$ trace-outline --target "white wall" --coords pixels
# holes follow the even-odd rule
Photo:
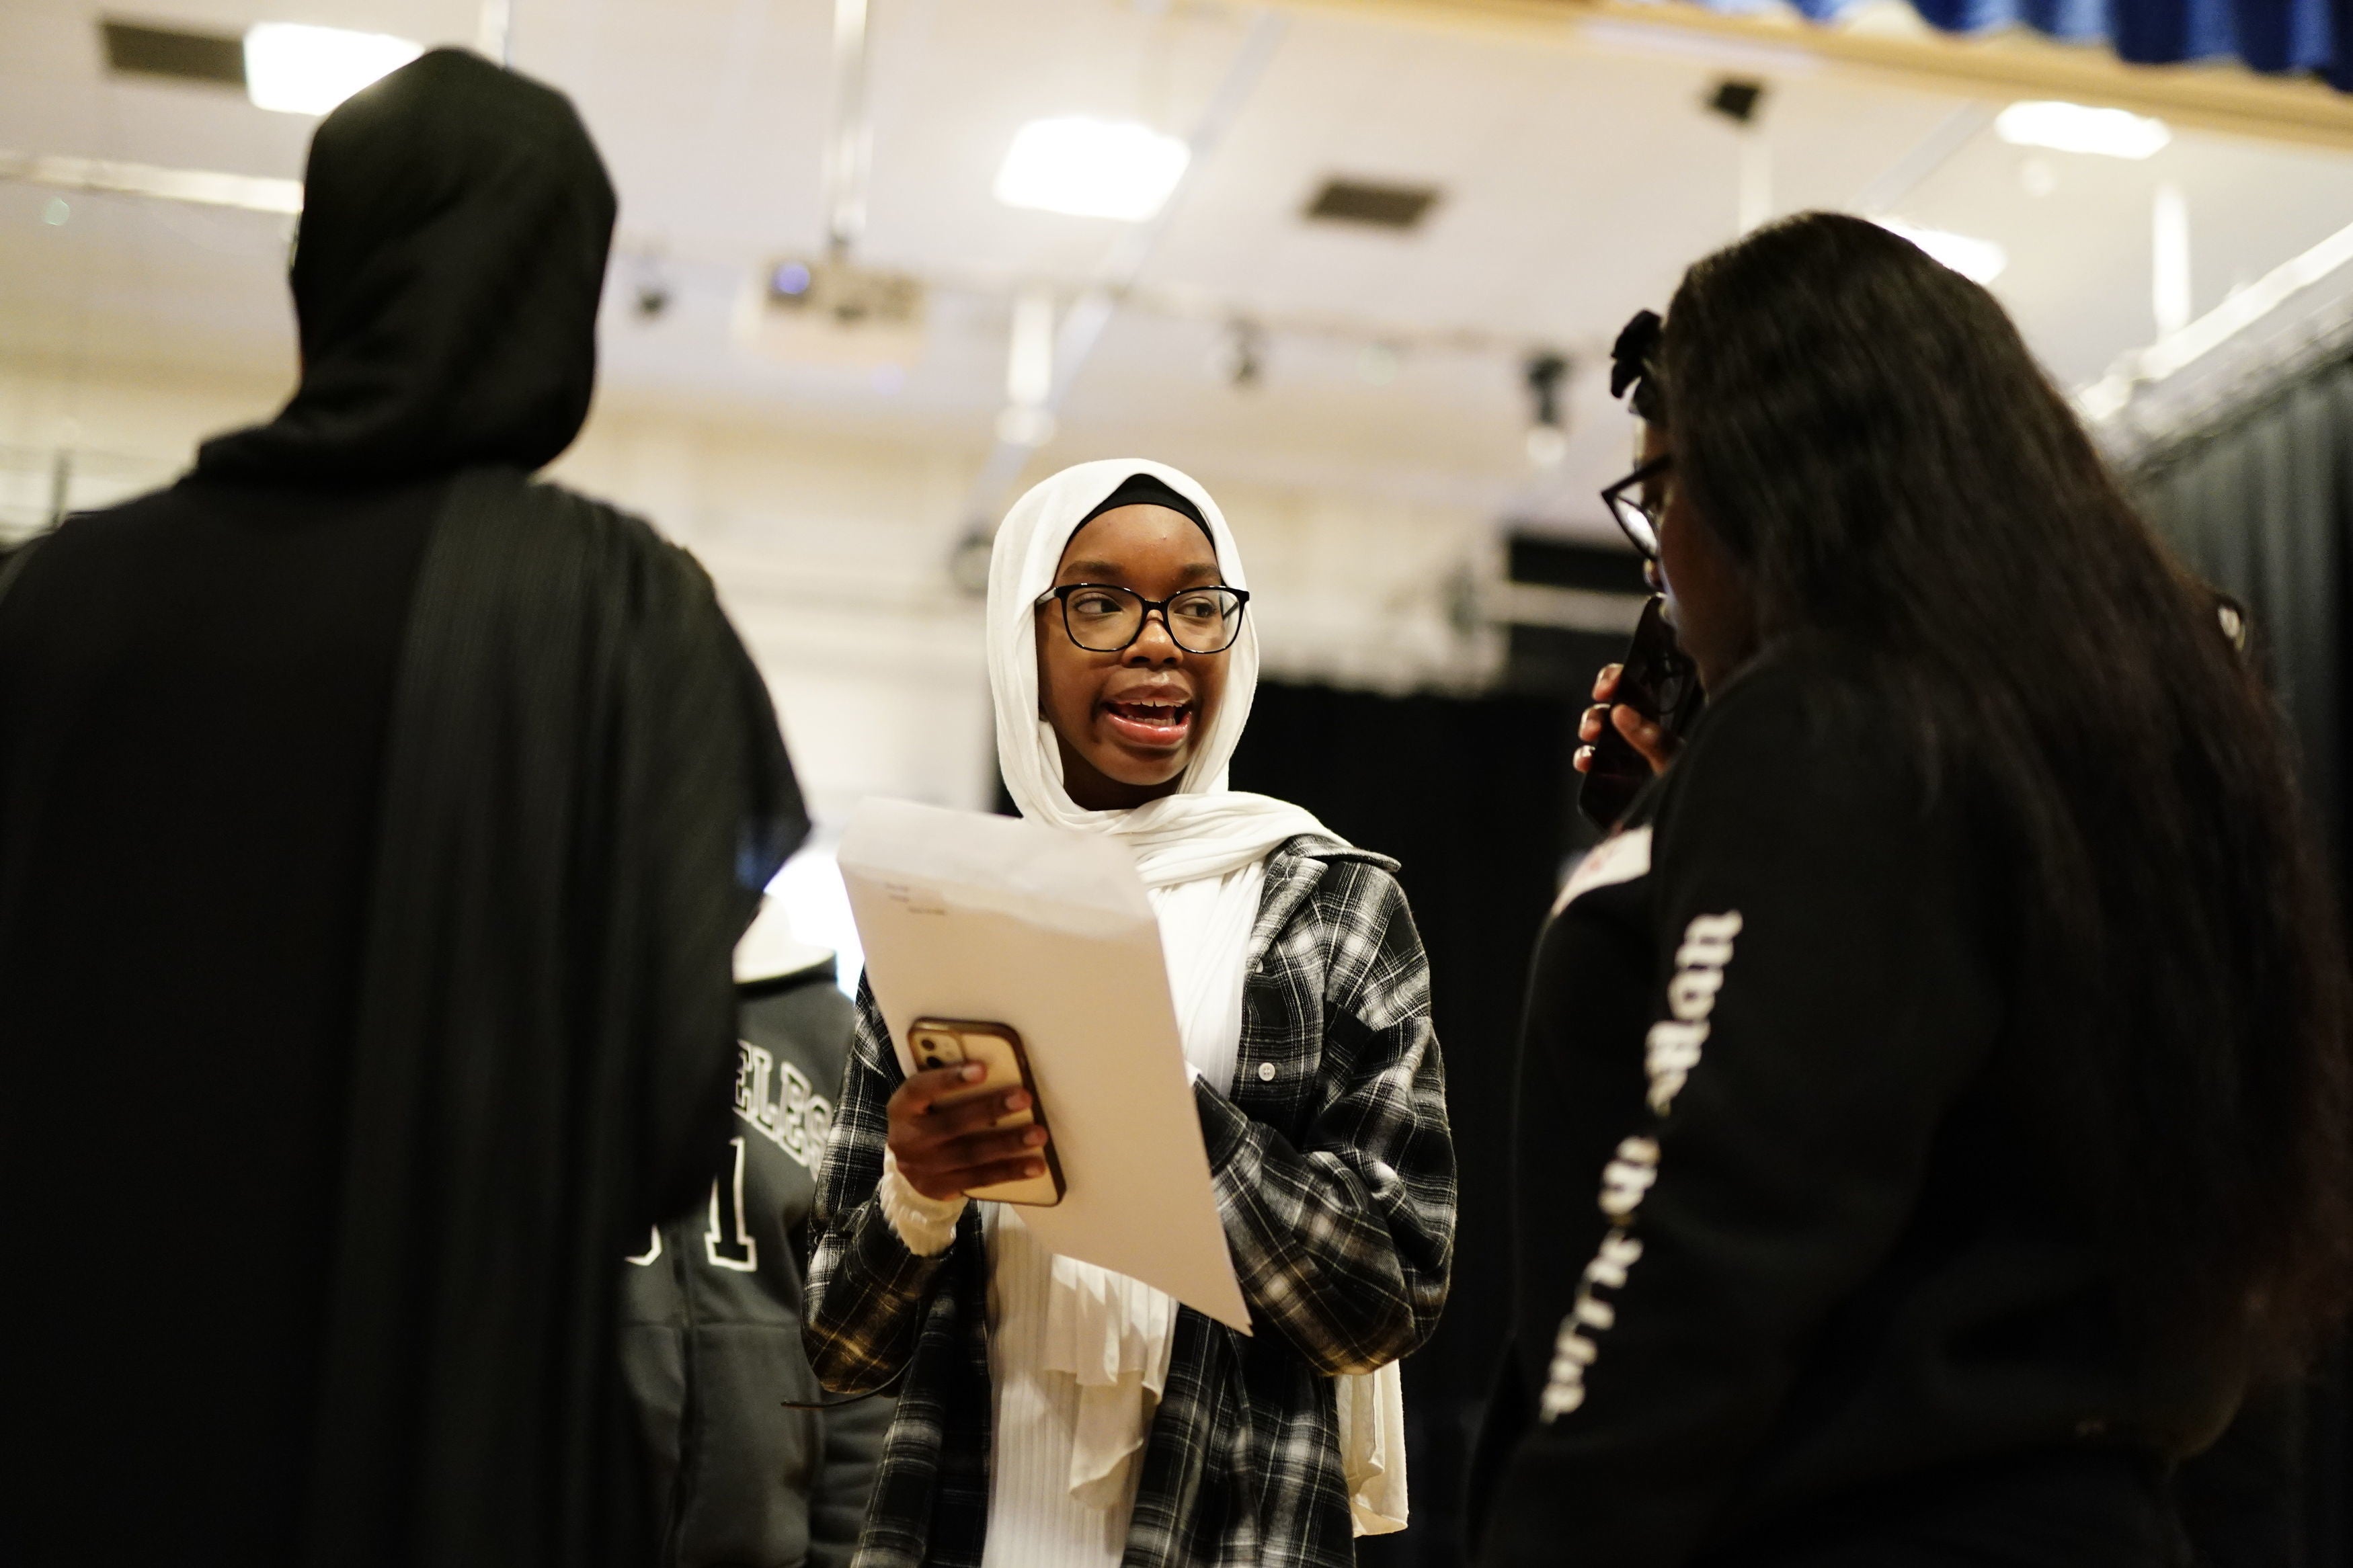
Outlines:
[[[59,454],[65,455],[68,509],[100,507],[169,482],[191,462],[196,444],[206,435],[244,423],[276,405],[283,392],[272,384],[233,381],[196,382],[158,376],[120,383],[73,375],[69,367],[0,365],[0,542],[34,531],[50,516]]]
[[[552,477],[640,513],[702,558],[772,689],[803,784],[820,820],[838,821],[861,795],[883,794],[965,807],[985,807],[994,789],[978,604],[955,594],[944,568],[956,534],[956,503],[971,462],[966,457],[648,414],[600,411],[576,446],[553,467]]]
[[[965,525],[965,488],[981,450],[807,433],[649,405],[601,407],[551,476],[642,514],[703,560],[774,693],[797,767],[819,820],[837,826],[859,798],[875,793],[968,807],[986,806],[996,785],[978,602],[955,589],[946,564]],[[1245,550],[1269,674],[1393,689],[1476,684],[1498,657],[1493,636],[1459,632],[1450,615],[1464,570],[1492,573],[1495,543],[1486,519],[1430,504],[1277,489],[1203,471]],[[73,505],[90,507],[165,482],[186,466],[203,437],[267,416],[285,393],[272,383],[90,379],[59,367],[0,365],[0,501],[26,524],[46,511],[53,454],[62,447],[74,454]]]

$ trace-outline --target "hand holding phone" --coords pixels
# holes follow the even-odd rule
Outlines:
[[[1676,643],[1662,595],[1654,595],[1646,605],[1607,700],[1609,708],[1626,707],[1657,727],[1662,745],[1672,748],[1705,702],[1694,666]],[[1660,766],[1635,748],[1617,725],[1615,713],[1605,710],[1590,710],[1579,734],[1590,743],[1581,748],[1577,765],[1587,774],[1578,793],[1582,814],[1605,831],[1613,826]]]
[[[1008,1025],[926,1017],[911,1025],[908,1043],[919,1072],[892,1099],[892,1147],[903,1173],[912,1158],[925,1177],[972,1180],[957,1188],[973,1198],[1051,1207],[1065,1195],[1063,1178],[1020,1036]],[[943,1081],[940,1073],[959,1075]]]
[[[1573,761],[1580,774],[1593,771],[1601,746],[1624,744],[1647,764],[1652,775],[1665,773],[1681,746],[1681,739],[1632,703],[1620,701],[1619,691],[1624,666],[1613,661],[1597,673],[1591,693],[1592,702],[1580,718],[1577,731],[1578,747]]]

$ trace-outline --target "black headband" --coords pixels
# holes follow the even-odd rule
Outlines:
[[[1656,312],[1646,310],[1638,312],[1621,331],[1611,351],[1613,363],[1609,384],[1612,397],[1624,396],[1630,385],[1632,389],[1631,406],[1636,414],[1650,424],[1666,424],[1662,381],[1656,357],[1662,336],[1662,321]]]
[[[1097,517],[1108,511],[1130,505],[1151,505],[1176,511],[1191,520],[1216,548],[1216,540],[1203,513],[1196,504],[1165,482],[1149,474],[1139,472],[1130,476],[1082,519],[1077,527],[1082,528]]]

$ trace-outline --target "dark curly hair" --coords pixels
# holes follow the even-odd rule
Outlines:
[[[1965,795],[1995,836],[2018,991],[2006,1084],[2087,1229],[2113,1245],[2125,1309],[2164,1351],[2257,1356],[2290,1365],[2336,1322],[2353,1279],[2353,1068],[2348,1068],[2346,976],[2334,895],[2305,820],[2281,720],[2255,673],[2217,629],[2212,599],[2159,546],[1993,297],[1882,227],[1850,216],[1808,213],[1763,228],[1691,268],[1672,300],[1658,356],[1679,479],[1745,574],[1767,641],[1819,644],[1890,712],[1927,787]]]

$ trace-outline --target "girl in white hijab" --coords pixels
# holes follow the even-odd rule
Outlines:
[[[968,1202],[964,1191],[1035,1171],[1042,1131],[995,1131],[988,1123],[1027,1099],[937,1111],[933,1102],[960,1087],[953,1068],[903,1080],[880,1016],[861,995],[860,1036],[821,1178],[807,1332],[819,1377],[842,1393],[905,1379],[859,1559],[861,1568],[1085,1568],[1353,1563],[1352,1535],[1402,1529],[1407,1514],[1398,1358],[1427,1338],[1445,1297],[1453,1222],[1453,1167],[1424,957],[1390,862],[1344,844],[1300,806],[1227,788],[1227,763],[1248,720],[1258,661],[1240,557],[1217,504],[1187,476],[1158,463],[1122,460],[1065,469],[1017,502],[995,542],[988,606],[989,664],[1003,777],[1025,816],[1128,844],[1155,902],[1225,1227],[1257,1331],[1240,1336],[1130,1279],[1045,1252],[1009,1206]]]

